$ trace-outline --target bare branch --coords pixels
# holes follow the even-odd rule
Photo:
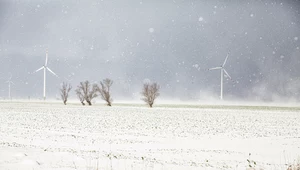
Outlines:
[[[79,98],[81,103],[84,105],[84,101],[85,101],[90,105],[92,105],[91,100],[92,102],[92,99],[98,96],[97,93],[97,86],[95,85],[93,85],[91,89],[91,85],[89,81],[84,81],[86,82],[80,82],[80,84],[76,90],[76,93],[78,97]]]
[[[65,82],[63,82],[62,87],[61,85],[60,92],[61,98],[64,104],[66,105],[69,95],[69,93],[72,88],[71,84],[69,84]]]
[[[143,85],[143,89],[141,93],[143,97],[142,100],[147,103],[150,107],[152,107],[156,98],[160,95],[159,90],[160,90],[160,86],[156,83],[144,83]]]
[[[85,105],[84,101],[85,99],[84,100],[84,95],[80,88],[77,88],[75,91],[77,96],[79,99],[82,105]]]
[[[100,86],[97,86],[97,90],[98,90],[102,99],[102,100],[106,101],[108,106],[111,106],[111,104],[113,100],[111,96],[110,89],[113,83],[114,82],[110,79],[107,78],[102,81],[100,81]]]

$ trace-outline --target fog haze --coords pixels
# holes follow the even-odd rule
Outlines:
[[[293,101],[300,100],[300,2],[272,0],[260,1],[249,0],[245,1],[230,1],[208,0],[199,1],[189,0],[146,1],[140,0],[123,1],[119,0],[42,0],[0,0],[0,97],[7,98],[8,88],[5,82],[12,74],[12,80],[15,84],[12,88],[12,98],[42,98],[43,80],[43,72],[32,73],[44,64],[46,48],[49,52],[49,59],[48,66],[59,75],[59,79],[47,72],[47,96],[54,99],[59,93],[59,86],[64,81],[70,82],[74,88],[82,81],[87,80],[98,82],[105,78],[111,78],[114,82],[112,92],[115,99],[139,99],[143,80],[148,79],[159,83],[161,87],[161,98],[170,99],[174,98],[182,100],[197,100],[218,98],[220,91],[220,70],[208,71],[209,68],[222,65],[227,53],[229,57],[225,68],[233,79],[224,79],[224,99],[230,99],[274,101],[279,100],[285,101],[289,100]],[[75,97],[74,91],[71,96]]]

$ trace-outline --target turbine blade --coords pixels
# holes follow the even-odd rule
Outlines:
[[[49,72],[50,72],[57,77],[59,76],[55,74],[50,68],[46,67]]]
[[[45,66],[47,66],[48,58],[48,51],[47,49],[46,54]]]
[[[39,71],[43,69],[44,67],[43,65],[41,68],[37,69],[34,73]]]
[[[9,80],[4,83],[7,83],[15,85],[12,81]]]
[[[215,68],[211,68],[208,70],[213,70],[222,69],[222,67],[213,67]]]
[[[229,55],[227,53],[227,55],[223,64],[222,67],[224,67],[227,61]]]
[[[225,74],[231,79],[233,79],[231,77],[225,69],[224,70]]]

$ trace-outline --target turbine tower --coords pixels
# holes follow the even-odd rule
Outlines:
[[[40,68],[35,71],[34,73],[38,72],[43,69],[44,69],[44,83],[43,96],[44,101],[46,98],[46,70],[47,70],[51,73],[57,77],[59,77],[47,66],[48,58],[48,50],[46,50],[46,56],[45,65],[44,65]]]
[[[228,58],[228,53],[223,64],[219,67],[210,68],[209,70],[221,70],[221,86],[220,95],[220,99],[223,100],[223,82],[224,72],[225,74],[225,75],[229,77],[231,79],[230,75],[228,73],[225,69],[224,67],[226,63]]]
[[[11,99],[11,84],[15,85],[11,80],[12,76],[10,76],[9,80],[5,82],[8,83],[8,98]]]

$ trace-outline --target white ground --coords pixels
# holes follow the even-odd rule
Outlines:
[[[64,170],[152,170],[179,170],[246,169],[248,165],[247,158],[257,163],[256,167],[266,169],[276,169],[280,170],[287,169],[287,164],[295,163],[300,157],[300,108],[288,108],[238,107],[211,107],[190,108],[164,107],[150,108],[138,106],[116,106],[112,107],[100,106],[86,106],[72,105],[64,106],[59,103],[6,103],[1,102],[0,107],[0,170],[47,170],[51,169]]]

